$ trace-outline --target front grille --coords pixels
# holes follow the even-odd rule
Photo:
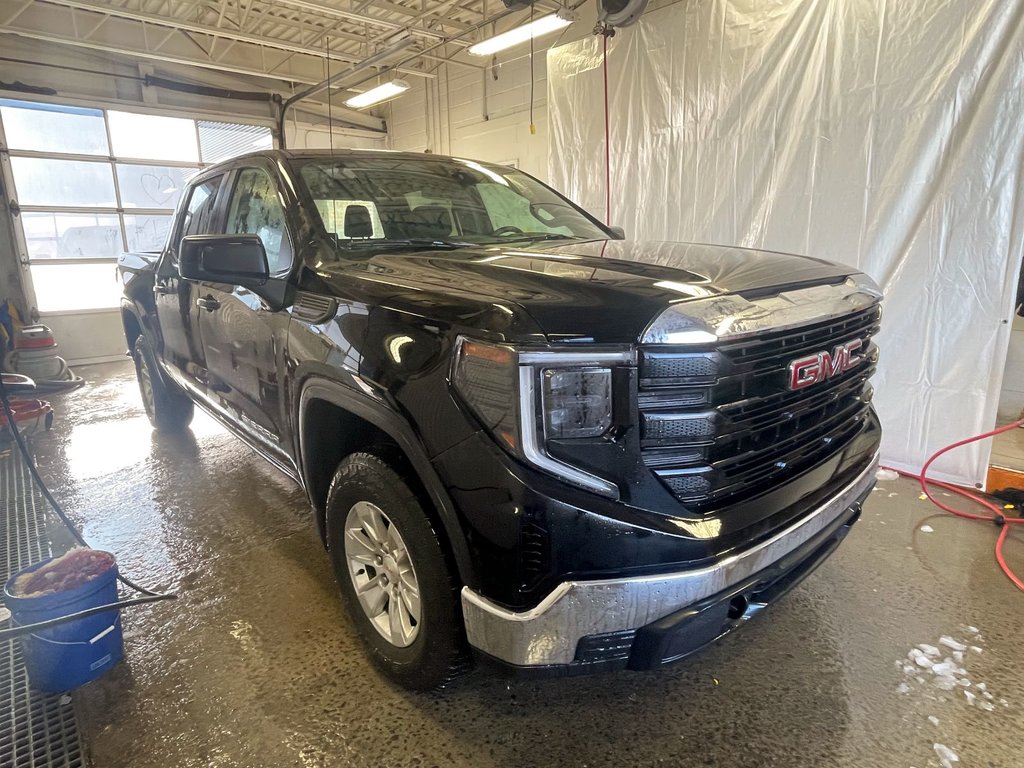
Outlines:
[[[705,511],[757,495],[817,465],[845,447],[859,433],[868,414],[872,392],[869,382],[878,352],[870,340],[879,329],[880,309],[876,306],[844,317],[705,347],[646,346],[640,349],[639,399],[642,455],[646,465],[680,501],[696,511]],[[796,391],[789,389],[790,362],[857,340],[863,341],[864,363],[820,383]]]

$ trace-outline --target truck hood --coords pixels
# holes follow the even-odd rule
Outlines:
[[[838,282],[858,270],[818,259],[774,252],[694,243],[610,241],[569,242],[549,241],[522,247],[490,246],[443,251],[389,253],[319,266],[318,272],[322,278],[362,279],[393,286],[400,295],[403,288],[469,296],[519,306],[551,341],[591,341],[597,343],[634,343],[656,316],[670,304],[725,294],[740,294],[748,297],[775,289]]]

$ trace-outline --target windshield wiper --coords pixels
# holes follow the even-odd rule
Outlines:
[[[534,241],[557,240],[576,240],[581,238],[577,236],[561,234],[562,233],[524,233],[521,235],[515,235],[502,242],[515,241]]]
[[[412,248],[424,250],[452,250],[464,247],[473,247],[473,243],[454,241],[442,239],[420,238],[388,239],[378,239],[369,238],[365,239],[356,239],[344,241],[344,247],[352,249],[362,249],[385,248],[389,249],[400,248]]]

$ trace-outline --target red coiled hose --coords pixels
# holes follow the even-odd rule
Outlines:
[[[923,466],[920,475],[889,468],[901,475],[918,480],[925,496],[935,505],[946,512],[965,519],[990,522],[1002,528],[995,544],[995,555],[997,562],[1004,573],[1019,590],[1024,591],[1024,581],[1008,566],[1003,553],[1003,547],[1013,524],[1024,524],[1024,518],[1012,518],[1005,515],[1003,509],[984,498],[952,484],[927,478],[927,472],[932,463],[938,458],[948,452],[964,445],[985,439],[1024,426],[1024,417],[1010,424],[954,443],[939,450],[928,459]],[[990,511],[991,515],[966,512],[952,508],[932,495],[929,485],[938,487],[971,500]]]

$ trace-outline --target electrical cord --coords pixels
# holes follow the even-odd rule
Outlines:
[[[116,579],[129,588],[141,593],[143,597],[133,598],[95,607],[73,614],[27,625],[23,625],[0,630],[0,641],[79,619],[113,609],[167,600],[176,599],[177,595],[173,593],[161,593],[145,588],[119,573]],[[54,497],[39,474],[31,453],[23,436],[18,429],[3,378],[0,374],[0,401],[7,424],[34,483],[53,510],[78,544],[88,548],[88,543]]]
[[[934,461],[946,453],[962,446],[1007,432],[1024,425],[1024,417],[1011,424],[968,438],[956,442],[941,449],[932,455],[924,464],[919,475],[889,467],[883,467],[901,475],[918,481],[926,498],[943,511],[964,519],[990,522],[1001,528],[995,547],[995,558],[1002,571],[1019,590],[1024,591],[1024,581],[1011,569],[1006,561],[1003,551],[1004,546],[1013,525],[1024,524],[1024,518],[1006,517],[1005,510],[992,502],[953,484],[928,478],[927,471]],[[979,514],[958,510],[944,503],[934,496],[929,488],[930,485],[937,487],[968,499],[988,510],[991,514]]]
[[[529,99],[529,118],[530,122],[529,129],[531,135],[535,134],[536,128],[534,121],[534,88],[535,84],[534,65],[534,36],[531,29],[529,57],[530,84]],[[534,21],[535,7],[535,2],[530,2],[530,24],[532,25]]]
[[[608,86],[608,35],[604,34],[602,38],[602,63],[603,85],[604,120],[605,188],[606,196],[605,223],[611,225],[611,193],[610,144],[610,116]]]

